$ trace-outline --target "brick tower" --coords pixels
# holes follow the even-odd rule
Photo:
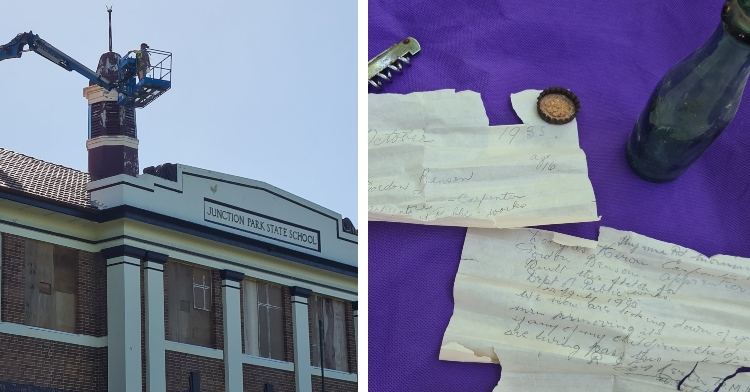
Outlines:
[[[108,91],[98,85],[91,85],[83,89],[83,94],[89,104],[89,133],[87,142],[88,158],[88,171],[93,181],[121,174],[135,176],[139,174],[137,131],[136,126],[135,111],[134,107],[125,107],[117,103],[118,93],[114,90]],[[101,55],[97,68],[97,73],[111,81],[118,80],[118,61],[121,56],[115,52],[110,51]]]

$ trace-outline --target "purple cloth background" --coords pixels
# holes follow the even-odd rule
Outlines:
[[[700,159],[680,179],[668,184],[652,184],[639,179],[630,170],[624,158],[625,140],[654,86],[669,68],[706,41],[719,23],[723,0],[675,0],[667,1],[623,0],[555,0],[451,1],[369,0],[369,59],[398,41],[412,35],[422,44],[422,53],[382,91],[386,93],[405,93],[451,88],[481,92],[491,125],[518,123],[508,96],[523,89],[563,86],[578,94],[582,108],[578,118],[581,148],[587,153],[589,173],[596,194],[601,222],[548,226],[543,228],[596,240],[599,225],[632,231],[697,250],[705,255],[724,254],[750,257],[750,102],[747,91],[734,121]],[[466,229],[462,228],[369,222],[369,383],[371,391],[492,391],[501,373],[497,365],[438,361],[439,345],[453,309],[452,288]]]

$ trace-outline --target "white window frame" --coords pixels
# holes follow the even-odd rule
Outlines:
[[[260,338],[261,340],[259,324],[261,311],[266,312],[266,320],[269,333],[266,337],[268,340],[268,347],[271,348],[271,334],[274,333],[270,326],[270,320],[269,309],[279,309],[283,313],[283,306],[277,306],[270,304],[268,286],[274,286],[282,288],[282,296],[283,294],[283,287],[270,282],[252,280],[246,279],[243,283],[243,287],[245,318],[245,354],[278,361],[265,353],[260,353]],[[267,303],[260,303],[258,296],[258,284],[265,285]],[[285,357],[283,349],[281,357]]]
[[[206,297],[206,292],[211,293],[211,283],[209,280],[209,285],[206,285],[205,279],[205,275],[203,275],[202,283],[196,285],[194,278],[193,279],[192,287],[193,299],[193,308],[198,310],[207,311],[211,311],[207,306],[208,303]],[[203,308],[197,307],[196,294],[196,288],[202,289],[203,295]],[[210,294],[209,297],[210,300]]]

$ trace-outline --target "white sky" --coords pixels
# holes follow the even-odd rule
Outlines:
[[[169,161],[263,181],[349,217],[357,228],[357,2],[340,0],[296,1],[205,1],[159,2],[137,0],[113,2],[106,0],[106,5],[113,5],[113,50],[123,55],[145,41],[151,48],[173,52],[172,89],[145,108],[137,110],[140,169]],[[87,172],[87,151],[85,147],[88,130],[87,103],[81,92],[89,80],[74,72],[68,72],[31,51],[19,59],[0,61],[0,147]],[[108,50],[108,24],[105,2],[99,0],[53,1],[3,1],[0,44],[6,44],[19,33],[30,31],[93,70],[101,54]]]

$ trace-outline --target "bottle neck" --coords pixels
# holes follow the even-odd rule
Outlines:
[[[711,75],[713,86],[722,90],[728,86],[739,82],[744,89],[744,83],[750,73],[750,41],[746,43],[735,36],[727,28],[727,24],[722,22],[717,28],[708,41],[685,60],[689,68],[698,76],[702,78],[706,75]]]
[[[741,42],[749,46],[750,46],[750,0],[727,0],[722,9],[722,24],[729,35]]]
[[[727,0],[722,11],[722,20],[710,38],[690,56],[682,62],[697,79],[692,82],[701,85],[701,89],[716,90],[711,94],[742,94],[747,80],[750,75],[750,16],[750,12],[746,13],[745,8],[750,9],[750,0]],[[705,78],[711,78],[710,84],[700,82]]]

